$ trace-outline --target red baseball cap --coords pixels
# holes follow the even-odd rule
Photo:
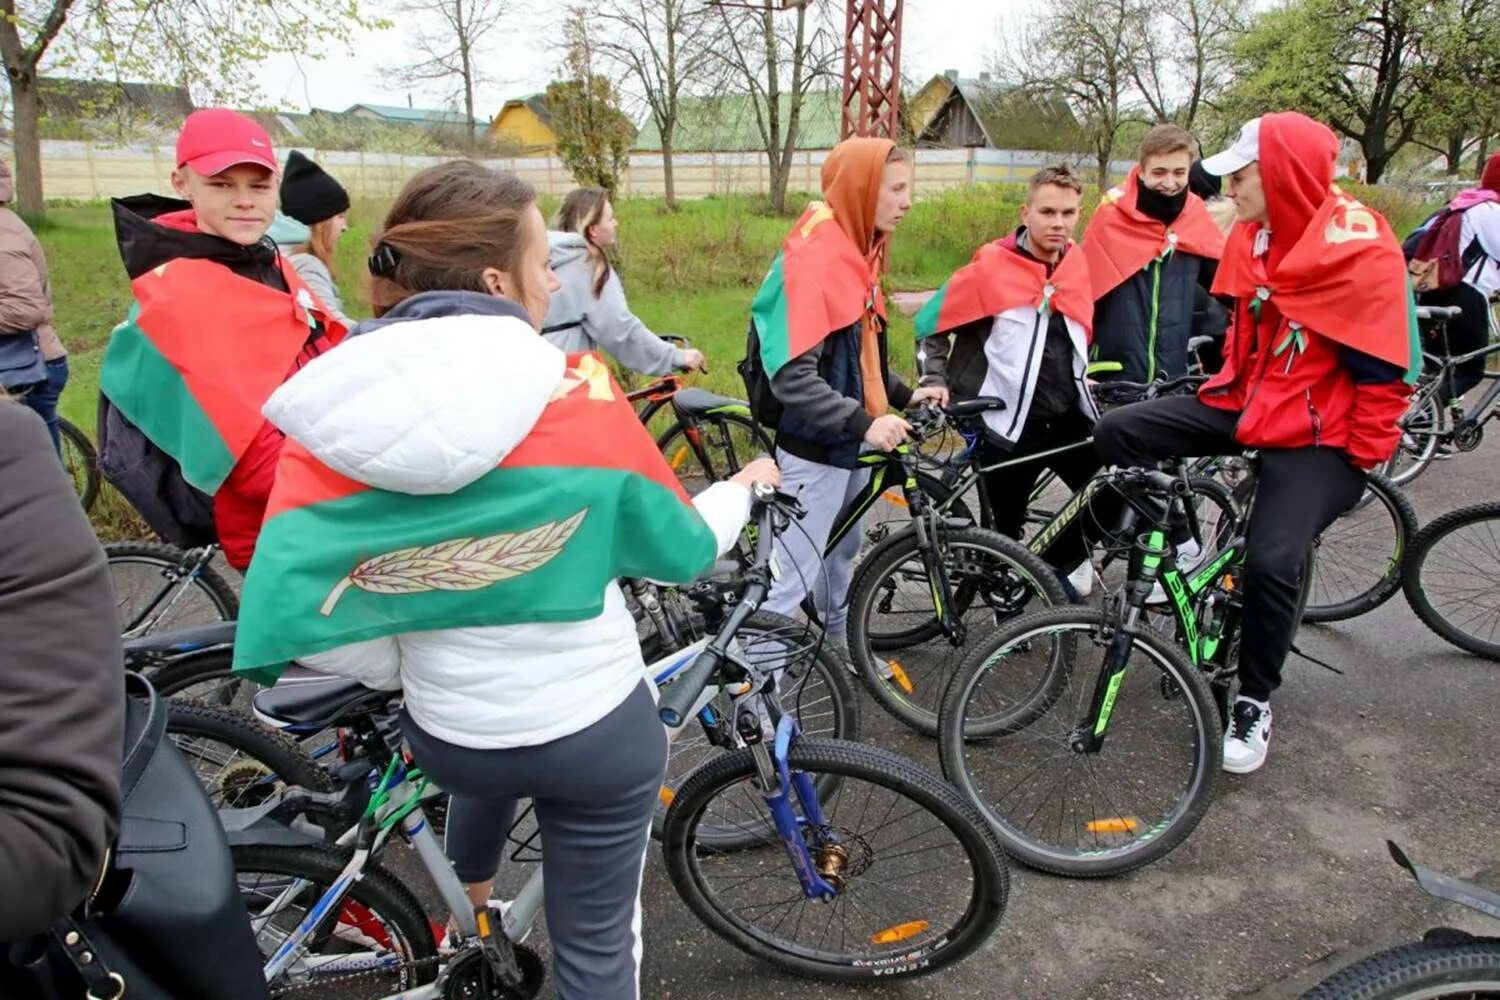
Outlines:
[[[180,132],[176,147],[177,167],[187,166],[202,176],[214,176],[233,166],[244,163],[261,166],[279,175],[278,162],[268,133],[253,119],[228,109],[206,109],[193,112],[186,120]]]

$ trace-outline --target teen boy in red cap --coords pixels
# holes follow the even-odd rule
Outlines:
[[[136,301],[129,316],[112,334],[101,372],[100,431],[102,468],[159,534],[180,545],[219,541],[230,564],[242,569],[250,563],[284,436],[260,416],[261,406],[288,376],[343,337],[345,329],[320,306],[266,235],[276,212],[278,162],[268,134],[254,120],[223,108],[192,113],[179,135],[172,185],[180,200],[146,195],[114,201],[115,232]]]

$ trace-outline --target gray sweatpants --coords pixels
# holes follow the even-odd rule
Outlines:
[[[564,999],[639,998],[639,972],[642,953],[640,891],[651,820],[665,774],[667,742],[650,690],[643,681],[619,708],[585,730],[540,746],[505,749],[474,749],[454,745],[425,733],[403,712],[401,728],[415,759],[428,778],[450,794],[445,848],[461,881],[484,882],[495,875],[519,797],[533,799],[542,838],[546,919],[553,952],[558,994]]]
[[[798,496],[807,513],[779,536],[776,549],[782,577],[774,584],[764,605],[766,610],[793,618],[804,599],[811,592],[815,609],[827,633],[843,635],[847,628],[849,589],[854,561],[861,547],[862,531],[856,524],[824,562],[823,551],[835,528],[834,522],[843,505],[863,488],[869,475],[868,469],[849,470],[806,460],[777,449],[776,458],[782,473],[782,492]]]

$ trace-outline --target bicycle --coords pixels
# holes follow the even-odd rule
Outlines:
[[[682,784],[664,820],[663,847],[674,888],[709,927],[738,947],[804,975],[836,981],[865,981],[933,972],[966,956],[986,940],[1003,914],[1009,883],[998,843],[958,795],[912,763],[864,744],[802,737],[792,716],[781,712],[775,670],[738,652],[738,631],[757,611],[774,575],[772,540],[795,511],[795,501],[761,487],[756,494],[756,559],[741,577],[742,593],[716,634],[679,654],[665,677],[659,713],[674,731],[699,719],[722,692],[733,700],[728,728],[743,746],[714,757]],[[348,722],[382,774],[357,824],[333,847],[241,843],[234,848],[237,869],[275,996],[306,987],[325,988],[379,976],[407,997],[534,996],[545,974],[539,958],[521,943],[542,908],[542,874],[539,868],[498,915],[472,909],[423,813],[423,802],[437,793],[369,718],[387,709],[394,695],[330,678],[318,691],[304,685],[261,692],[256,705],[263,713],[321,729]],[[442,953],[420,903],[377,860],[397,829],[412,846],[457,927]],[[963,893],[924,894],[918,881],[937,850],[958,869]],[[788,851],[790,866],[748,865],[747,851],[763,843]],[[922,847],[922,869],[909,872],[913,842],[942,833],[953,843]],[[816,914],[821,936],[802,939],[802,921],[787,920],[797,907]],[[903,885],[883,897],[871,873],[897,872]],[[740,815],[704,820],[722,792]],[[789,913],[763,927],[769,897]],[[757,901],[742,913],[728,895],[749,892]],[[771,894],[747,889],[760,879],[774,880]],[[764,810],[744,819],[745,804],[757,799]],[[869,786],[862,801],[845,810],[860,784]],[[839,824],[869,819],[875,828],[855,830]],[[898,909],[883,917],[874,910],[888,899]],[[900,798],[874,806],[876,791]],[[726,885],[717,888],[721,862]]]
[[[1500,660],[1500,579],[1495,568],[1500,557],[1500,503],[1488,502],[1457,509],[1432,521],[1418,535],[1409,552],[1402,574],[1405,596],[1416,616],[1436,634],[1466,652],[1493,660]]]
[[[1476,403],[1466,411],[1459,400],[1441,399],[1460,365],[1500,354],[1500,343],[1494,342],[1499,333],[1493,311],[1490,316],[1491,344],[1459,356],[1452,355],[1448,344],[1447,323],[1463,315],[1459,307],[1417,306],[1418,320],[1427,322],[1431,328],[1430,340],[1436,342],[1437,352],[1423,351],[1424,369],[1401,423],[1402,437],[1396,452],[1382,469],[1397,486],[1415,481],[1445,450],[1467,453],[1475,450],[1482,441],[1484,425],[1500,414],[1500,374],[1484,370],[1481,381],[1491,383]]]
[[[1127,502],[1114,536],[1129,540],[1128,582],[1101,608],[1074,605],[1028,613],[976,645],[948,686],[940,709],[939,748],[944,774],[980,809],[1012,856],[1039,870],[1082,878],[1121,874],[1164,857],[1192,832],[1209,805],[1221,761],[1223,724],[1228,718],[1230,686],[1238,666],[1242,568],[1249,510],[1237,511],[1230,538],[1189,572],[1180,567],[1171,537],[1174,512],[1180,510],[1197,538],[1190,477],[1143,469],[1123,469],[1109,477]],[[1168,594],[1178,642],[1142,626],[1146,603],[1157,581]],[[1097,666],[1081,662],[1090,649],[1101,657]],[[1304,598],[1311,575],[1303,564]]]
[[[97,499],[101,486],[101,475],[99,471],[97,450],[88,435],[78,426],[59,414],[57,418],[61,462],[85,512],[90,511]],[[30,388],[16,391],[15,398],[23,399]]]
[[[123,636],[134,639],[160,629],[178,629],[188,626],[236,619],[240,603],[236,591],[212,564],[220,549],[213,545],[184,550],[167,544],[144,542],[117,542],[104,545]]]
[[[1381,952],[1338,971],[1302,996],[1302,1000],[1475,1000],[1500,994],[1500,938],[1483,937],[1451,928],[1433,928],[1424,935],[1422,941]],[[1500,894],[1417,865],[1392,841],[1386,841],[1389,854],[1430,896],[1457,903],[1495,919],[1500,919]]]

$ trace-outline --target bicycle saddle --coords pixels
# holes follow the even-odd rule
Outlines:
[[[952,417],[960,419],[977,416],[985,412],[1000,411],[1006,409],[1007,405],[1004,400],[997,397],[977,397],[972,399],[954,403],[948,408],[948,412]]]
[[[221,621],[209,624],[153,633],[125,640],[123,646],[127,657],[153,653],[172,654],[185,653],[211,646],[228,645],[234,642],[236,631],[236,621]]]
[[[696,417],[705,417],[715,410],[726,407],[735,407],[748,415],[748,405],[745,401],[723,396],[697,388],[688,388],[680,391],[672,397],[672,404],[675,411],[681,415]]]
[[[358,681],[317,672],[305,667],[294,665],[283,674],[274,687],[256,693],[253,700],[255,711],[276,725],[306,727],[318,729],[347,725],[358,717],[380,710],[392,699],[398,696],[400,692],[368,688]]]

